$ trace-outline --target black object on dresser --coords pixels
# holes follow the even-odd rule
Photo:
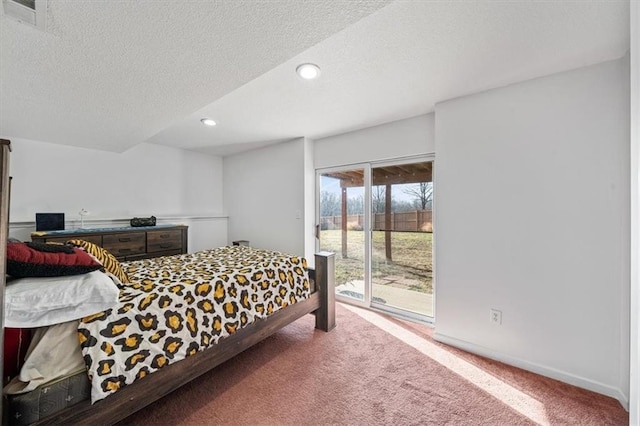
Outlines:
[[[90,242],[102,247],[111,253],[120,261],[144,259],[163,256],[187,253],[188,243],[188,225],[158,225],[147,227],[122,227],[87,229],[61,231],[41,232],[32,233],[31,239],[35,242],[51,242],[64,243],[69,240],[80,239]]]

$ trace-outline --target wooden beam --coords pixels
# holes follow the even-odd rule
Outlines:
[[[341,201],[342,205],[341,212],[341,228],[342,232],[341,233],[342,243],[341,247],[342,253],[342,258],[347,258],[347,197],[347,190],[344,186],[341,190]]]
[[[425,171],[417,172],[414,174],[385,174],[383,170],[374,169],[373,180],[373,185],[400,184],[405,184],[427,182],[431,182],[432,178],[432,174],[431,171]]]
[[[322,176],[338,179],[341,187],[362,187],[364,184],[364,172],[361,170],[348,170],[350,171],[333,172],[325,174]]]
[[[373,177],[372,185],[401,184],[428,182],[432,181],[432,162],[423,162],[419,163],[391,166],[377,167],[372,169]],[[359,170],[344,171],[328,173],[325,176],[334,178],[340,180],[340,187],[360,187],[364,186],[364,180],[363,171]]]
[[[385,246],[386,258],[388,261],[392,261],[391,233],[391,191],[392,185],[387,183],[385,194]]]

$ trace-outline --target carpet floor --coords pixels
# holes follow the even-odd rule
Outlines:
[[[616,400],[582,389],[437,343],[432,338],[432,329],[425,325],[407,322],[338,303],[336,309],[338,327],[329,333],[314,330],[314,318],[308,315],[196,380],[122,421],[122,425],[476,425],[628,425],[628,414]]]

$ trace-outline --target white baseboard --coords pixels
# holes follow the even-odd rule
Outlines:
[[[506,355],[491,349],[439,333],[436,331],[433,336],[434,340],[463,350],[472,353],[532,372],[582,388],[611,397],[619,401],[625,410],[629,411],[629,400],[620,389],[549,367]]]

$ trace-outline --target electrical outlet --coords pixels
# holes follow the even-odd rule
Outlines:
[[[502,313],[500,310],[494,309],[490,309],[490,322],[496,325],[501,325],[502,321]]]

